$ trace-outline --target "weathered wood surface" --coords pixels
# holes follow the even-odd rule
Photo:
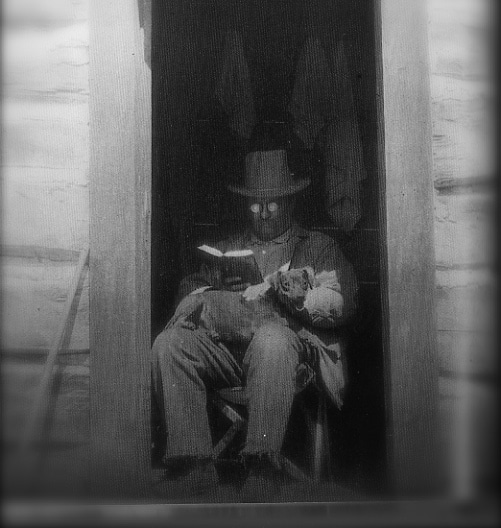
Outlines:
[[[79,255],[80,255],[79,251],[60,248],[49,248],[40,246],[16,245],[8,245],[4,244],[0,246],[0,256],[5,257],[28,259],[36,259],[39,261],[45,259],[57,262],[67,262],[78,261]]]
[[[474,283],[463,285],[452,285],[452,273],[447,273],[447,285],[436,288],[437,316],[437,330],[442,331],[467,331],[494,332],[498,323],[496,314],[497,292],[491,285]],[[472,273],[475,279],[479,279],[477,274]]]
[[[426,21],[426,12],[421,1],[384,0],[380,2],[381,34],[381,78],[379,90],[381,101],[380,129],[383,182],[385,253],[383,260],[385,301],[384,314],[387,412],[388,416],[387,447],[389,455],[389,470],[395,493],[402,496],[411,496],[415,493],[430,493],[435,485],[434,436],[436,431],[435,406],[437,399],[437,369],[435,353],[434,308],[434,261],[431,162],[431,122],[429,106],[429,94]]]
[[[492,56],[496,54],[496,50],[492,47],[494,34],[491,32],[496,29],[495,8],[496,1],[490,0],[432,0],[428,2],[429,20],[431,69],[433,73],[464,78],[485,78],[492,74]]]
[[[494,131],[488,117],[494,110],[492,81],[486,80],[481,81],[465,79],[455,79],[435,74],[431,78],[432,100],[432,109],[435,116],[433,124],[433,146],[435,178],[451,177],[456,178],[482,177],[491,176],[494,160],[493,148],[494,144],[492,135]]]
[[[49,98],[40,101],[38,93],[28,89],[23,99],[18,92],[4,95],[3,123],[5,127],[3,167],[30,169],[29,175],[34,179],[38,173],[40,179],[54,178],[56,184],[59,180],[64,181],[65,176],[56,170],[69,169],[84,179],[80,172],[88,170],[88,131],[88,93],[77,101],[69,100],[53,101]],[[51,74],[51,64],[45,64],[46,75]],[[85,79],[85,86],[89,82]]]
[[[89,444],[61,444],[53,442],[44,447],[44,455],[38,466],[36,475],[37,481],[36,486],[30,474],[20,470],[20,461],[12,453],[10,449],[6,448],[4,453],[2,482],[3,496],[5,501],[45,501],[50,502],[55,500],[60,501],[70,500],[77,501],[88,498],[89,480],[88,462],[89,458]]]
[[[89,354],[67,354],[58,357],[54,382],[49,394],[51,411],[47,423],[47,433],[43,441],[57,444],[76,443],[86,443],[90,441],[89,420]],[[28,414],[27,410],[31,408],[43,370],[45,358],[39,354],[28,356],[2,356],[2,381],[3,417],[2,424],[3,436],[6,446],[18,447]]]
[[[498,467],[495,461],[497,457],[499,432],[497,425],[498,409],[498,394],[497,383],[490,383],[483,380],[441,377],[440,382],[439,415],[440,423],[439,438],[440,442],[441,466],[444,470],[443,483],[448,496],[452,496],[458,499],[471,499],[491,495],[495,489]]]
[[[43,0],[4,0],[2,7],[2,17],[9,25],[33,27],[39,29],[57,28],[69,26],[88,19],[88,0]]]
[[[496,344],[493,336],[484,332],[441,331],[437,332],[437,342],[439,353],[439,365],[441,376],[465,377],[473,381],[477,380],[489,384],[497,384],[499,359],[493,354]]]
[[[494,262],[496,249],[496,228],[495,224],[496,206],[496,200],[494,189],[481,191],[473,189],[468,190],[463,188],[463,193],[459,194],[444,195],[440,190],[436,191],[435,198],[435,220],[436,260],[437,266],[455,268],[460,267],[464,268],[468,267],[473,268],[481,266],[488,266]]]
[[[433,176],[435,183],[435,242],[437,262],[437,348],[441,374],[440,422],[443,456],[449,463],[447,477],[449,490],[457,496],[475,495],[483,492],[482,483],[493,479],[492,460],[497,435],[495,429],[496,399],[494,395],[497,383],[498,363],[495,340],[497,287],[492,266],[495,256],[495,189],[493,185],[495,170],[494,100],[495,96],[493,60],[495,49],[492,45],[494,33],[493,1],[485,0],[434,0],[429,2],[429,20],[433,133]]]
[[[2,3],[2,89],[2,268],[2,347],[48,346],[55,333],[71,266],[50,268],[45,259],[64,261],[64,252],[77,252],[88,245],[89,214],[88,209],[89,126],[88,99],[88,1],[9,0]],[[88,311],[85,306],[88,295],[83,291],[83,309],[77,318],[75,336],[70,346],[88,349]],[[38,248],[62,248],[60,252],[43,252]],[[34,257],[41,259],[37,264],[32,261]]]
[[[47,413],[50,408],[49,392],[54,381],[54,369],[61,349],[67,348],[72,334],[81,295],[84,278],[89,258],[89,248],[82,250],[67,293],[64,309],[59,328],[48,354],[45,359],[44,369],[30,412],[23,437],[21,441],[21,449],[25,451],[30,448],[32,443],[42,436]]]
[[[3,244],[44,246],[78,250],[88,245],[88,169],[89,165],[88,122],[88,27],[87,0],[42,2],[8,0],[3,7],[2,62],[3,83],[2,118],[3,131],[2,138],[2,215],[3,223],[2,240]]]
[[[54,247],[78,250],[88,244],[88,229],[89,225],[88,208],[88,169],[71,169],[33,168],[16,166],[3,169],[2,192],[3,196],[2,211],[3,244]]]
[[[90,301],[92,308],[90,316],[91,420],[91,441],[93,488],[96,497],[133,498],[148,495],[151,482],[149,405],[150,399],[150,214],[151,96],[150,75],[144,59],[136,0],[92,0],[90,4],[90,84],[92,96],[90,105],[91,125],[91,177],[90,237],[91,245],[90,276]]]
[[[90,429],[89,424],[89,354],[65,355],[58,357],[54,381],[48,396],[49,413],[45,422],[45,432],[41,440],[37,441],[33,448],[38,455],[37,464],[24,467],[19,457],[19,446],[28,415],[28,411],[33,404],[36,392],[41,380],[44,357],[39,354],[28,356],[10,355],[6,357],[3,353],[1,371],[2,393],[2,436],[3,440],[2,463],[2,481],[5,498],[25,498],[29,496],[39,499],[46,497],[55,498],[82,498],[88,495]],[[33,472],[36,472],[37,485],[33,486]]]
[[[1,317],[2,333],[2,349],[49,347],[54,340],[63,311],[68,289],[75,266],[74,262],[58,262],[45,259],[6,257],[1,257],[2,272],[1,288],[3,308]],[[89,279],[87,275],[84,282],[74,328],[68,349],[89,349]]]
[[[51,102],[85,102],[88,95],[88,0],[77,0],[70,2],[66,0],[6,0],[3,4],[3,28],[7,37],[4,41],[4,94],[41,103],[41,107]]]
[[[41,360],[48,354],[27,355],[14,352],[28,348],[48,349],[55,338],[79,250],[87,246],[89,225],[88,192],[89,165],[88,0],[6,0],[2,5],[2,257],[1,295],[2,299],[2,413],[5,447],[2,460],[4,493],[8,496],[26,493],[31,474],[22,473],[15,452],[42,374]],[[39,469],[41,487],[36,489],[36,497],[82,495],[88,458],[89,426],[88,354],[79,354],[75,367],[65,363],[71,356],[65,354],[62,365],[56,368],[55,383],[50,393],[50,422],[54,427],[43,451],[47,455],[43,469],[28,468],[30,472]],[[84,285],[74,331],[67,348],[89,350],[89,325],[88,280]]]

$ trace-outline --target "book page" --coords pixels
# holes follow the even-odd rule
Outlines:
[[[252,250],[248,249],[243,249],[245,250],[233,250],[225,252],[223,256],[228,257],[247,257],[253,255],[253,254]]]
[[[204,244],[204,245],[198,247],[199,250],[204,251],[204,252],[217,257],[222,257],[223,255],[223,253],[219,250],[210,246]]]

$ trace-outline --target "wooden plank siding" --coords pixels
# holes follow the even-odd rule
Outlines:
[[[87,477],[89,434],[88,304],[88,279],[84,284],[74,331],[63,357],[58,358],[55,381],[48,397],[50,408],[45,436],[33,447],[44,455],[40,466],[23,469],[24,458],[18,452],[20,437],[39,385],[47,352],[60,324],[71,278],[80,249],[88,245],[89,116],[88,55],[88,1],[49,2],[3,2],[2,7],[2,187],[1,309],[2,452],[2,482],[5,498],[26,498],[31,487],[31,498],[60,497],[71,498],[84,496]],[[67,353],[76,348],[80,354]]]
[[[441,452],[449,464],[445,486],[457,498],[472,497],[484,492],[495,479],[495,458],[498,367],[499,363],[495,350],[497,291],[493,266],[495,258],[495,172],[492,110],[494,106],[493,57],[493,3],[488,0],[469,1],[429,0],[430,77],[433,129],[433,168],[435,219],[437,342],[440,371],[440,422]]]
[[[43,441],[63,445],[87,444],[90,440],[89,417],[89,357],[87,352],[77,354],[67,353],[59,356],[56,372],[50,395],[50,416],[46,424],[47,434]],[[2,368],[3,402],[3,439],[6,446],[17,446],[26,420],[27,411],[31,406],[42,374],[45,358],[43,354],[26,351],[21,354],[17,352],[4,359]]]

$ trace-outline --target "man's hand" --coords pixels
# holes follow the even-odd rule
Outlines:
[[[246,290],[251,284],[247,282],[243,283],[241,277],[225,277],[222,281],[222,289],[225,290],[237,292]]]

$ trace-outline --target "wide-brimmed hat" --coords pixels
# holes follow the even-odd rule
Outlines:
[[[285,150],[271,150],[267,151],[257,151],[249,153],[246,157],[245,162],[245,177],[243,186],[233,185],[227,187],[232,191],[245,196],[260,198],[267,198],[284,196],[296,193],[307,187],[310,183],[310,179],[295,179],[287,164],[287,156]]]

